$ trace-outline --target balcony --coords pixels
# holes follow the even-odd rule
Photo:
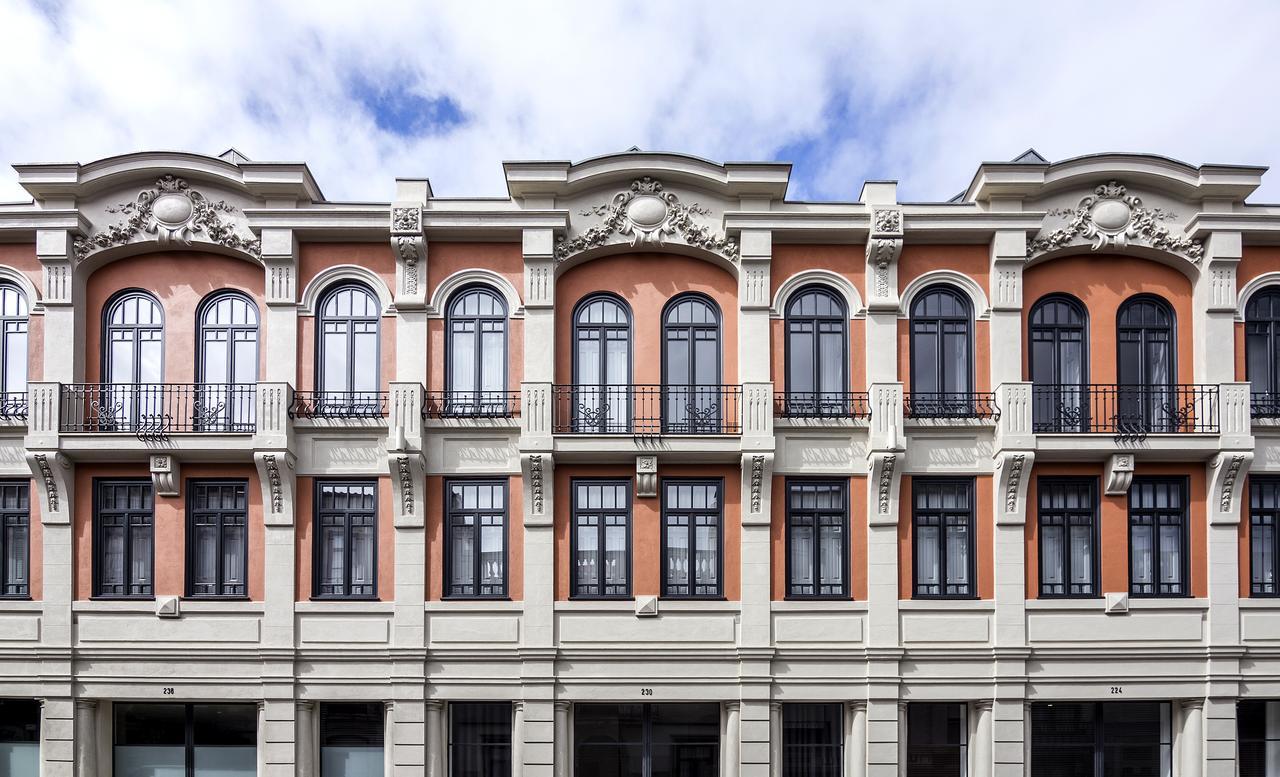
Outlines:
[[[1219,385],[1186,384],[1157,386],[1088,384],[1084,385],[1033,385],[1032,390],[1032,431],[1036,433],[1080,434],[1110,434],[1118,441],[1130,442],[1141,441],[1151,434],[1219,434]]]
[[[1252,418],[1271,421],[1280,421],[1280,392],[1251,392],[1250,397],[1250,414]]]
[[[0,426],[25,425],[28,417],[28,411],[29,405],[27,392],[0,392]]]
[[[572,435],[628,435],[638,437],[653,437],[665,435],[722,436],[742,434],[741,407],[742,387],[737,385],[670,386],[652,385],[577,386],[556,384],[553,388],[553,433]]]
[[[520,400],[520,392],[492,391],[454,391],[450,392],[434,392],[425,395],[423,412],[426,417],[438,419],[491,419],[514,418],[519,416]]]
[[[871,417],[871,409],[868,394],[864,392],[785,392],[774,394],[774,415],[779,418],[798,419],[832,419],[865,420]]]
[[[1000,409],[996,403],[995,394],[990,392],[913,392],[903,394],[904,408],[904,418],[938,420],[997,420],[1000,416]]]
[[[256,430],[255,396],[257,387],[253,384],[63,384],[60,393],[59,431],[72,433],[131,434],[143,441],[163,440],[175,433],[218,434],[250,434]]]
[[[380,419],[386,416],[388,411],[388,392],[373,391],[341,392],[328,391],[316,392],[294,392],[288,415],[292,418],[319,419]]]

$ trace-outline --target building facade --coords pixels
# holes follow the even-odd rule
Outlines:
[[[633,152],[571,162],[507,162],[507,198],[437,198],[426,180],[398,180],[393,203],[328,202],[304,164],[253,162],[233,150],[219,157],[145,152],[80,164],[17,165],[32,202],[0,207],[0,776],[363,777],[373,775],[582,777],[1059,775],[1280,776],[1280,207],[1246,203],[1265,170],[1115,153],[1050,163],[1034,153],[980,167],[966,190],[949,202],[901,203],[894,182],[866,182],[856,202],[788,201],[789,166]]]

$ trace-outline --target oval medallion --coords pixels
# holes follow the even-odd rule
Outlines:
[[[667,218],[667,203],[659,197],[650,195],[641,195],[633,198],[627,206],[626,215],[636,225],[649,228],[657,227]]]
[[[1125,227],[1131,219],[1131,210],[1128,204],[1121,200],[1103,200],[1096,203],[1091,210],[1090,217],[1094,224],[1107,231],[1117,231]]]
[[[171,226],[184,225],[193,215],[193,206],[191,201],[185,194],[169,193],[156,198],[152,205],[152,212],[157,222]]]

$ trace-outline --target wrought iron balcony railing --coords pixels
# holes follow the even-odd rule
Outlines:
[[[1032,387],[1032,430],[1037,433],[1111,434],[1118,440],[1140,440],[1151,434],[1215,434],[1219,432],[1219,385],[1181,384],[1160,386],[1087,384],[1083,385],[1041,384]]]
[[[904,394],[904,417],[920,419],[968,419],[993,420],[1000,418],[1000,410],[996,402],[994,393],[988,392],[913,392]]]
[[[520,392],[492,391],[452,391],[431,393],[425,395],[424,414],[431,418],[512,418],[519,416]]]
[[[388,393],[377,391],[336,392],[332,391],[311,392],[294,392],[289,412],[292,418],[322,418],[333,419],[378,418],[384,417],[388,411]]]
[[[785,418],[818,419],[870,419],[871,409],[868,394],[864,392],[784,392],[774,394],[774,412],[776,417]]]
[[[1280,419],[1280,392],[1253,392],[1250,396],[1250,405],[1251,417],[1255,419]]]
[[[590,386],[556,385],[553,390],[554,396],[553,432],[557,434],[653,436],[666,435],[735,435],[741,433],[741,406],[742,387],[738,385],[665,386],[661,385],[630,385]]]
[[[144,384],[63,384],[61,394],[61,432],[130,433],[142,440],[165,439],[172,433],[253,433],[256,427],[256,384],[185,384],[148,383]]]
[[[0,392],[0,424],[11,424],[26,421],[28,416],[28,392]]]

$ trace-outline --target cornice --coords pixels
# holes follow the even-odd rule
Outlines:
[[[6,241],[15,238],[33,238],[36,230],[67,230],[74,233],[87,234],[91,227],[90,222],[76,209],[57,209],[43,210],[33,209],[12,211],[0,210],[0,233]]]

